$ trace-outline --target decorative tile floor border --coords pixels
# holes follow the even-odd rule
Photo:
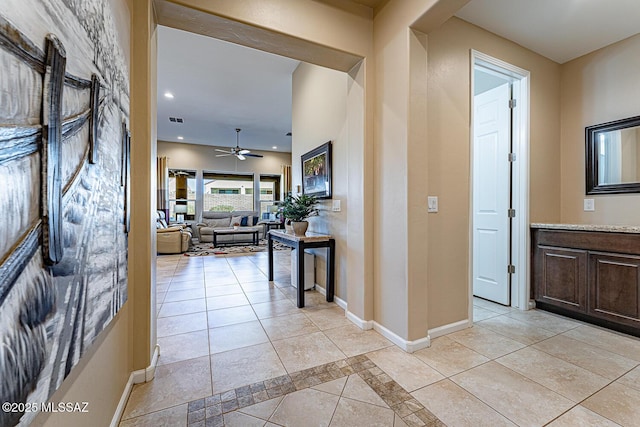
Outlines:
[[[447,427],[436,416],[429,411],[409,393],[376,365],[365,354],[345,359],[285,375],[192,401],[188,403],[188,427],[224,427],[224,414],[300,390],[318,385],[357,373],[403,421],[410,427]]]

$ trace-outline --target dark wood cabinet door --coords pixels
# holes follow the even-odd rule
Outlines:
[[[587,258],[587,251],[575,249],[542,246],[538,246],[534,260],[534,278],[535,300],[575,311],[586,312]]]
[[[640,256],[617,254],[589,252],[589,314],[608,320],[640,328]]]

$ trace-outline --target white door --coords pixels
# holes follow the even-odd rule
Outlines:
[[[473,292],[476,296],[507,305],[510,305],[510,293],[508,267],[510,256],[510,224],[508,214],[510,206],[510,165],[508,157],[510,150],[510,86],[508,83],[475,96],[474,105],[473,188]]]

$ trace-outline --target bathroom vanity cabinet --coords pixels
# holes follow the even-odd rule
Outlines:
[[[531,292],[538,308],[550,311],[638,336],[640,336],[640,227],[606,226],[555,224],[531,224],[532,248],[531,270],[532,274]]]

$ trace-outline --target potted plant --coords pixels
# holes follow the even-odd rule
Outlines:
[[[305,194],[298,196],[287,196],[282,206],[282,212],[284,217],[291,222],[294,235],[303,236],[308,228],[308,223],[307,218],[318,215],[318,210],[316,206],[318,202],[316,196],[304,195]]]

